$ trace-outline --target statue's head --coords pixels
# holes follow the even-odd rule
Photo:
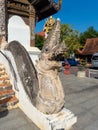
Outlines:
[[[56,21],[54,25],[47,38],[42,49],[41,56],[40,54],[40,59],[43,59],[48,58],[48,60],[56,60],[58,56],[64,53],[66,48],[65,45],[65,44],[63,41],[61,44],[59,43],[60,35],[60,20],[59,19],[57,20]]]

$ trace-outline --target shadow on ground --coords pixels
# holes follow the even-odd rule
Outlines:
[[[0,112],[0,118],[2,118],[8,115],[9,111],[8,110],[4,110],[6,111]]]

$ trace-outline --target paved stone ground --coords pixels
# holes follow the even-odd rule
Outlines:
[[[73,75],[64,75],[61,71],[60,76],[64,89],[65,93],[65,107],[73,112],[77,117],[77,123],[74,125],[72,130],[98,130],[98,79],[90,78],[79,78]]]
[[[40,130],[35,126],[37,125],[33,124],[31,120],[27,118],[27,116],[18,108],[16,109],[14,109],[10,111],[6,111],[2,113],[0,113],[0,130]]]
[[[70,74],[71,75],[66,75],[62,72],[59,73],[64,89],[65,93],[65,107],[73,112],[77,117],[77,122],[73,127],[71,130],[98,130],[98,79],[90,78],[78,78],[77,76]],[[40,130],[30,121],[32,120],[28,119],[20,109],[14,109],[14,110],[3,112],[5,113],[0,113],[0,130]]]

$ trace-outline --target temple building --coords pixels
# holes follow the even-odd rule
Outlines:
[[[86,41],[86,42],[83,49],[82,50],[78,50],[78,55],[81,59],[85,59],[87,62],[91,63],[91,58],[94,53],[98,52],[98,38],[88,38]]]
[[[39,32],[38,35],[40,35],[45,38],[47,38],[49,32],[52,28],[55,22],[55,20],[51,15],[46,21],[44,25],[43,31]]]
[[[34,46],[34,42],[35,36],[34,30],[36,23],[56,13],[60,10],[62,1],[60,0],[57,2],[54,0],[0,0],[0,40],[2,40],[2,37],[5,37],[6,41],[11,42],[9,41],[16,40],[17,40],[21,42],[26,42],[23,44],[30,44],[30,46]],[[24,31],[25,33],[24,29],[28,30],[27,31],[25,34]],[[27,39],[23,40],[25,38],[24,36],[27,36]],[[21,36],[23,35],[23,39]],[[20,31],[19,29],[20,27]],[[19,35],[18,33],[19,31]],[[21,41],[22,40],[24,41]]]

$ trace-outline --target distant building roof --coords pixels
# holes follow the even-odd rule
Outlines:
[[[83,49],[82,50],[78,50],[78,53],[82,55],[91,55],[96,52],[98,52],[98,38],[89,38],[91,39],[87,39],[86,42],[86,43]]]
[[[45,32],[43,31],[39,32],[36,34],[40,35],[45,38]]]

